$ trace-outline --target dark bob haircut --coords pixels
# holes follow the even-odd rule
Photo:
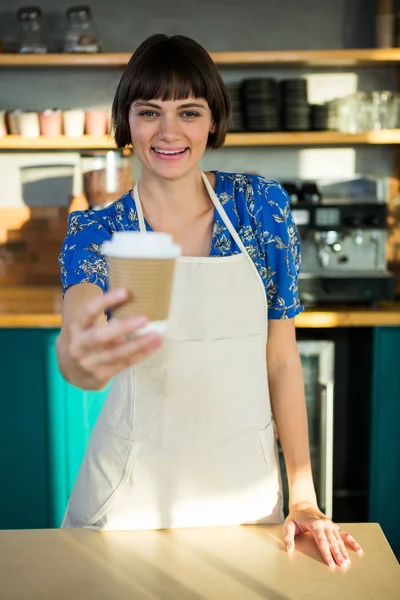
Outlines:
[[[204,48],[190,38],[178,35],[169,37],[160,33],[147,38],[133,54],[124,72],[117,88],[112,108],[112,123],[114,136],[118,149],[131,144],[131,138],[129,124],[129,112],[132,102],[139,100],[146,101],[156,99],[164,101],[185,99],[191,96],[205,99],[209,105],[217,131],[208,135],[207,148],[219,149],[224,143],[230,119],[230,100],[224,83],[213,61]]]

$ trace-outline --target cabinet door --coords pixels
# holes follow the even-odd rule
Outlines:
[[[86,392],[72,386],[63,380],[58,368],[55,347],[58,329],[33,330],[23,329],[2,329],[0,333],[0,404],[2,411],[0,422],[0,467],[2,475],[2,491],[0,495],[0,529],[6,529],[59,527],[80,464],[82,460],[91,431],[108,391]]]
[[[49,342],[47,346],[46,369],[46,389],[47,395],[46,404],[47,438],[49,482],[49,504],[48,527],[60,527],[66,506],[88,443],[91,432],[107,395],[107,389],[100,391],[86,391],[75,387],[65,381],[61,375],[58,366],[55,348],[55,343],[58,332],[49,333]]]
[[[46,366],[47,340],[40,330],[20,330],[6,329],[0,331],[0,404],[1,408],[0,431],[0,471],[2,475],[2,481],[0,497],[0,528],[33,528],[46,526],[49,506],[47,457],[46,384],[45,378]]]
[[[395,553],[400,556],[400,513],[398,509],[398,502],[400,495],[400,366],[399,358],[400,354],[400,327],[381,327],[374,330],[374,371],[373,375],[371,459],[370,496],[370,521],[378,522],[382,528]]]

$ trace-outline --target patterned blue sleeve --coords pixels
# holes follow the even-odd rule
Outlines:
[[[301,263],[300,238],[296,225],[291,214],[289,197],[285,190],[276,182],[259,177],[259,188],[262,198],[262,234],[264,242],[265,256],[267,274],[265,280],[268,305],[268,319],[291,319],[304,310],[299,298],[299,291],[298,287]]]
[[[61,272],[62,289],[63,293],[72,285],[87,282],[99,285],[103,291],[106,291],[108,283],[107,266],[101,247],[102,242],[111,239],[111,233],[105,226],[101,224],[97,215],[97,211],[87,210],[70,213],[68,221],[68,230],[59,257],[59,264]]]

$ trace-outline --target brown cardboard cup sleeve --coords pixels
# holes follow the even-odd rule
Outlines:
[[[164,321],[168,319],[173,283],[176,258],[132,258],[107,256],[109,275],[109,286],[111,290],[119,287],[127,289],[130,296],[127,302],[113,310],[113,316],[117,318],[131,317],[137,315],[145,315],[151,321]]]

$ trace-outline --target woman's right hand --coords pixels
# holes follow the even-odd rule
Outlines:
[[[112,378],[120,372],[129,367],[138,363],[158,350],[162,343],[161,338],[156,334],[149,334],[132,337],[133,333],[148,323],[148,318],[144,316],[138,316],[115,320],[111,319],[107,325],[104,321],[104,313],[122,304],[128,300],[128,291],[121,289],[116,289],[86,300],[80,309],[77,316],[68,328],[68,334],[61,333],[57,341],[57,352],[59,359],[59,364],[63,363],[64,367],[61,371],[66,379],[75,386],[88,390],[102,390]]]

